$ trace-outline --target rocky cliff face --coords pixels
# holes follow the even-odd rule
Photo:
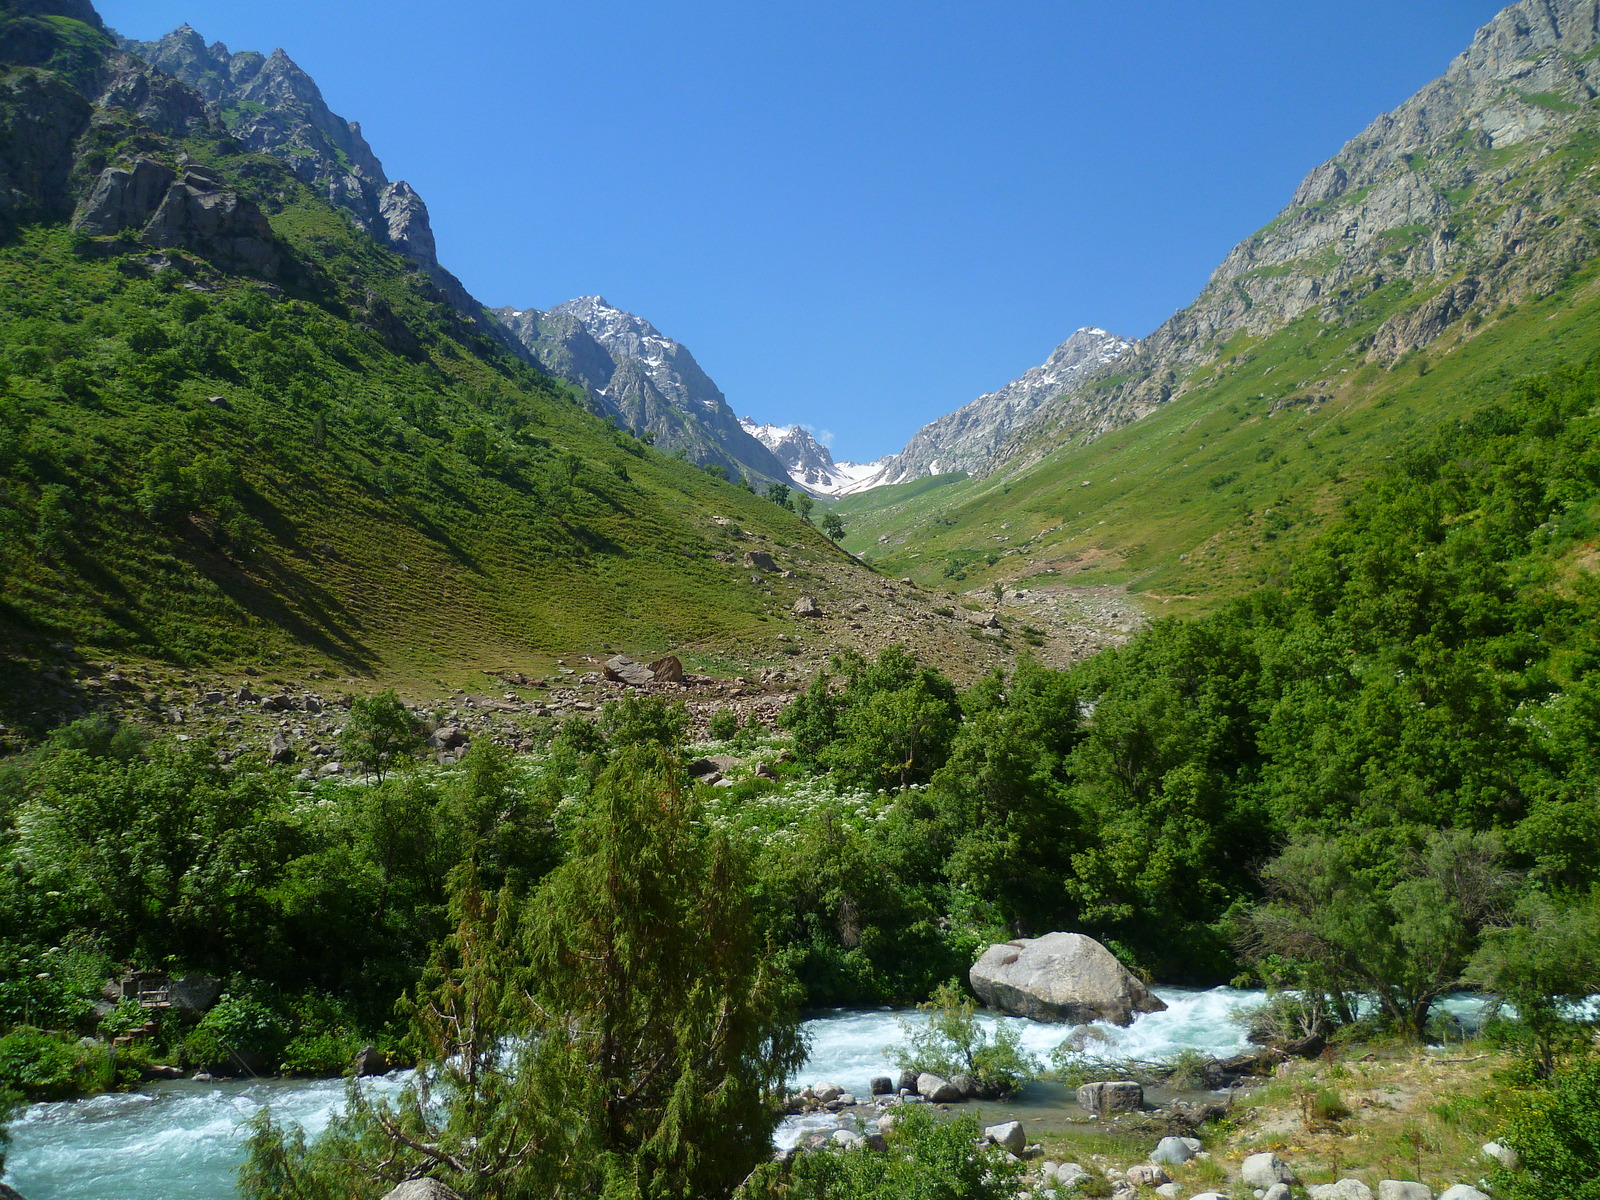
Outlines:
[[[768,448],[782,463],[793,481],[808,492],[821,495],[846,495],[875,486],[885,460],[864,464],[834,461],[830,450],[799,425],[783,426],[759,423],[746,416],[740,422],[745,431]]]
[[[226,135],[194,91],[119,50],[90,6],[71,0],[11,0],[0,8],[0,61],[7,67],[0,88],[0,234],[31,220],[72,220],[74,229],[87,238],[85,253],[95,252],[94,238],[132,241],[157,252],[178,250],[221,269],[276,281],[289,262],[259,207],[182,153],[171,153],[163,138],[224,139]]]
[[[1265,336],[1308,314],[1323,323],[1347,325],[1379,304],[1388,317],[1367,342],[1367,360],[1387,364],[1425,347],[1461,321],[1472,328],[1509,302],[1549,293],[1597,251],[1600,208],[1591,183],[1600,91],[1600,0],[1520,0],[1493,18],[1443,75],[1391,113],[1383,114],[1304,180],[1277,219],[1233,249],[1197,300],[1101,372],[1099,380],[1046,406],[1000,449],[999,459],[1030,461],[1066,439],[1087,440],[1128,423],[1203,381],[1206,367],[1232,352],[1232,339]]]
[[[1027,426],[1045,406],[1071,393],[1094,372],[1132,347],[1131,341],[1097,328],[1085,327],[1060,344],[1046,362],[1004,386],[923,427],[899,454],[884,459],[871,485],[898,483],[928,475],[952,472],[982,473],[1014,432]]]
[[[545,369],[582,387],[590,395],[594,409],[624,428],[652,437],[656,446],[669,453],[680,452],[701,466],[714,466],[761,481],[791,482],[782,461],[743,428],[721,392],[684,345],[662,334],[646,320],[612,306],[599,296],[571,300],[548,310],[502,308],[493,312]]]
[[[192,27],[185,25],[155,42],[121,41],[122,48],[199,93],[229,132],[249,149],[279,158],[347,215],[361,230],[415,262],[455,309],[494,341],[520,354],[521,345],[505,335],[502,325],[486,317],[483,307],[439,261],[426,204],[406,181],[390,181],[358,125],[331,112],[314,80],[280,48],[265,56],[255,51],[231,52],[221,41],[208,45]]]

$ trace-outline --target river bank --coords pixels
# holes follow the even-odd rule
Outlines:
[[[315,1133],[345,1100],[347,1082],[340,1080],[171,1081],[153,1084],[134,1092],[30,1106],[12,1126],[13,1140],[5,1180],[30,1200],[178,1200],[234,1200],[234,1172],[240,1160],[244,1124],[264,1106]],[[1222,1057],[1245,1047],[1244,1028],[1232,1015],[1263,1002],[1263,993],[1221,988],[1204,991],[1157,989],[1168,1010],[1142,1017],[1127,1029],[1101,1024],[1103,1053],[1110,1057],[1162,1059],[1185,1049]],[[871,1078],[890,1069],[889,1049],[904,1040],[899,1019],[922,1020],[915,1010],[837,1010],[814,1015],[804,1023],[811,1055],[793,1082],[797,1085],[826,1079],[866,1095]],[[1070,1089],[1041,1081],[1003,1105],[985,1104],[982,1111],[1013,1111],[1043,1127],[1064,1127],[1074,1106]],[[1026,1049],[1044,1059],[1068,1032],[1064,1026],[985,1014],[981,1019],[990,1027],[1003,1023],[1017,1030]],[[362,1086],[397,1093],[409,1073],[397,1072],[362,1082]],[[801,1135],[802,1119],[792,1117],[778,1130],[777,1145],[793,1145]]]

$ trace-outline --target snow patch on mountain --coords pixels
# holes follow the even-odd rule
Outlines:
[[[884,460],[861,464],[835,461],[827,447],[803,426],[759,423],[749,416],[739,419],[745,431],[768,448],[783,464],[796,484],[812,494],[839,496],[866,490],[876,485]]]

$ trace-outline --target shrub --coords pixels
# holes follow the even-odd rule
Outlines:
[[[929,1072],[947,1077],[963,1073],[974,1077],[982,1095],[1001,1095],[1013,1092],[1038,1073],[1039,1063],[1020,1048],[1019,1034],[1001,1025],[992,1036],[976,1021],[976,1001],[964,995],[954,981],[939,986],[932,999],[918,1007],[929,1015],[925,1026],[900,1019],[908,1044],[894,1053],[901,1069]]]
[[[225,994],[192,1031],[184,1043],[184,1057],[192,1065],[223,1072],[245,1070],[253,1073],[276,1065],[288,1039],[285,1023],[280,1015],[260,1000]]]
[[[64,1035],[48,1033],[30,1026],[21,1026],[0,1039],[0,1093],[13,1092],[32,1100],[61,1099],[106,1086],[110,1079],[110,1059],[102,1048],[86,1048]]]
[[[1500,1140],[1515,1148],[1520,1161],[1518,1171],[1497,1170],[1492,1177],[1494,1195],[1502,1200],[1545,1200],[1559,1195],[1567,1200],[1600,1200],[1600,1060],[1590,1059],[1557,1074],[1546,1089],[1537,1094],[1514,1119]]]
[[[787,1170],[777,1165],[761,1169],[740,1194],[750,1200],[781,1196],[786,1200],[1003,1200],[1022,1195],[1022,1164],[984,1146],[978,1122],[969,1115],[941,1121],[919,1107],[898,1114],[896,1127],[890,1135],[891,1153],[882,1155],[860,1152],[823,1152],[798,1155]]]
[[[707,729],[708,737],[715,741],[727,741],[733,738],[739,730],[739,721],[738,714],[731,710],[723,709],[716,712],[710,717]]]

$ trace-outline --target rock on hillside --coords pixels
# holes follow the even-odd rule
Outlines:
[[[1074,392],[1090,375],[1128,350],[1134,343],[1096,327],[1081,328],[1055,349],[1046,363],[1031,369],[997,391],[980,396],[959,409],[922,427],[901,452],[880,461],[878,473],[871,479],[871,486],[903,482],[924,476],[953,472],[984,473],[1013,432],[1028,425],[1044,406]]]
[[[782,426],[758,423],[749,416],[740,419],[742,427],[770,450],[782,463],[795,483],[810,493],[825,495],[845,495],[874,486],[881,471],[883,460],[864,464],[834,461],[830,451],[801,425]]]
[[[1032,461],[1066,440],[1086,441],[1127,424],[1204,380],[1206,366],[1226,356],[1239,336],[1267,336],[1302,316],[1346,326],[1378,308],[1390,315],[1369,341],[1368,359],[1386,364],[1427,345],[1460,321],[1470,329],[1504,303],[1547,294],[1595,252],[1600,209],[1592,185],[1570,186],[1569,176],[1594,156],[1590,142],[1600,126],[1600,63],[1591,52],[1600,46],[1600,0],[1519,0],[1489,22],[1443,74],[1391,113],[1383,114],[1304,180],[1278,218],[1233,249],[1196,300],[1083,387],[1045,406],[998,451],[1000,461]]]
[[[1054,932],[1037,939],[1020,939],[990,946],[968,972],[974,992],[991,1008],[1036,1020],[1080,1023],[1105,1020],[1121,1026],[1130,1025],[1137,1014],[1162,1011],[1167,1007],[1126,970],[1106,948],[1092,938],[1076,933]]]
[[[504,347],[525,356],[524,351],[439,262],[427,207],[415,190],[405,181],[391,181],[356,123],[331,112],[314,80],[280,48],[265,56],[255,51],[231,52],[221,41],[209,44],[187,23],[155,42],[121,40],[123,49],[199,92],[228,131],[250,150],[273,155],[291,166],[302,181],[312,185],[366,233],[415,262],[451,304],[479,330]]]
[[[743,428],[720,390],[685,346],[662,334],[647,320],[612,306],[601,296],[587,296],[568,301],[549,310],[502,308],[493,313],[545,369],[582,387],[591,397],[594,409],[623,428],[651,436],[659,449],[669,453],[683,452],[692,462],[751,477],[754,482],[792,482],[781,460]]]

